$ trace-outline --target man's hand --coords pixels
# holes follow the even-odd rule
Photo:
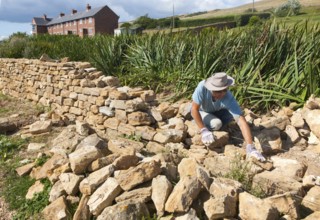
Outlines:
[[[262,162],[266,161],[266,160],[258,150],[257,152],[257,150],[254,145],[255,144],[249,144],[246,146],[246,150],[247,158],[253,157]]]
[[[212,133],[213,132],[211,132],[205,127],[200,130],[202,137],[201,141],[202,139],[202,141],[206,146],[209,145],[214,142],[214,137]]]

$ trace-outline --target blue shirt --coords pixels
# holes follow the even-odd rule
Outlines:
[[[220,100],[215,101],[212,95],[212,92],[205,87],[204,84],[204,80],[199,83],[192,96],[193,101],[199,105],[200,105],[200,110],[201,110],[208,113],[213,113],[222,109],[227,109],[234,118],[236,118],[242,115],[242,111],[238,103],[230,91],[228,90],[224,97]]]

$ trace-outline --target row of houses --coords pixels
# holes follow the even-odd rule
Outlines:
[[[59,13],[61,14],[58,17],[54,18],[48,18],[45,14],[41,17],[34,17],[32,20],[32,32],[34,35],[38,34],[42,34],[46,33],[54,35],[67,35],[71,34],[80,36],[81,37],[89,36],[93,36],[97,34],[108,34],[113,35],[118,28],[118,24],[119,16],[114,12],[106,5],[101,7],[92,8],[88,3],[85,11],[78,12],[78,11],[73,9],[70,14]]]

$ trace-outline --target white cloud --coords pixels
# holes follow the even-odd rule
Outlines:
[[[56,0],[48,2],[47,0],[0,0],[0,23],[3,21],[11,22],[12,25],[0,26],[0,35],[7,36],[6,26],[13,32],[20,31],[30,33],[32,17],[39,17],[45,14],[49,17],[53,18],[58,16],[60,12],[69,13],[74,9],[81,11],[85,10],[86,6],[89,3],[93,8],[108,5],[116,14],[120,16],[120,22],[133,20],[146,14],[153,18],[167,17],[172,15],[173,5],[174,3],[174,8],[175,14],[184,14],[202,11],[206,11],[236,6],[252,2],[249,0],[170,0],[107,0],[109,1],[101,0]],[[22,23],[24,24],[29,23],[29,29],[17,27],[16,23]],[[15,26],[12,22],[16,22]]]
[[[41,16],[45,14],[51,17],[57,17],[61,12],[68,13],[73,9],[80,11],[85,10],[86,4],[89,3],[93,7],[99,7],[105,5],[107,5],[119,15],[121,20],[133,19],[143,15],[147,14],[151,17],[156,18],[170,16],[172,13],[172,9],[173,3],[176,14],[182,14],[200,11],[205,11],[220,8],[232,7],[232,6],[244,4],[251,2],[251,0],[244,0],[240,1],[234,0],[162,0],[107,0],[109,1],[101,0],[93,0],[89,1],[81,0],[73,1],[75,0],[54,0],[49,3],[44,0],[1,0],[0,11],[0,20],[5,20],[15,22],[31,22],[32,17]]]
[[[8,36],[0,36],[0,41],[1,41],[8,38]]]

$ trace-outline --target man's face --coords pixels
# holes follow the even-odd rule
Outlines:
[[[223,98],[225,96],[228,89],[223,89],[225,90],[217,91],[212,91],[212,96],[213,96],[215,100],[219,100]]]

